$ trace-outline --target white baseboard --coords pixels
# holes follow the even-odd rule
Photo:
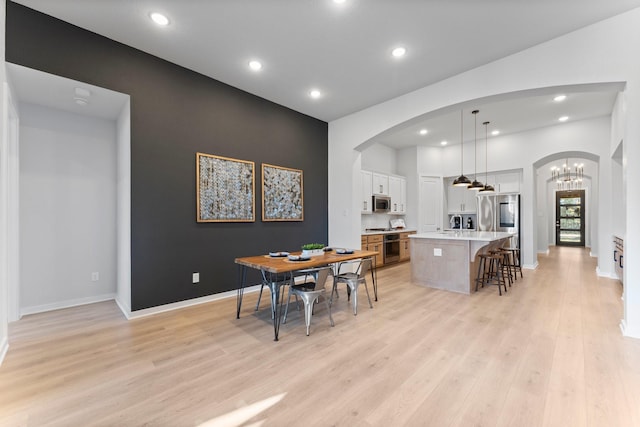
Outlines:
[[[97,296],[65,301],[49,304],[23,308],[20,312],[21,315],[35,314],[50,311],[82,305],[110,300],[114,300],[124,315],[128,320],[144,317],[160,313],[197,305],[210,302],[235,297],[238,291],[234,290],[225,292],[173,303],[163,305],[135,311],[131,311],[129,307],[117,298],[115,294],[108,294]],[[260,285],[255,285],[250,287],[245,288],[244,293],[256,292],[260,290]]]
[[[618,276],[613,273],[610,273],[602,272],[599,267],[596,267],[596,273],[598,277],[608,278],[616,280],[618,280]]]
[[[129,313],[129,316],[123,309],[123,312],[128,319],[135,319],[153,315],[156,314],[202,304],[210,302],[235,297],[238,291],[234,290],[225,292],[187,300],[163,305],[135,311]],[[253,285],[255,286],[248,287],[244,289],[244,293],[256,292],[260,290],[260,285]]]
[[[124,303],[116,296],[115,301],[117,305],[118,306],[125,317],[125,318],[129,319],[131,315],[131,309],[128,305]]]
[[[8,341],[8,337],[3,337],[2,341],[0,344],[0,365],[1,365],[8,351],[9,346]]]
[[[538,250],[537,253],[540,254],[549,255],[550,252],[548,248],[547,250]]]
[[[109,293],[111,294],[106,294],[63,301],[47,304],[36,306],[22,308],[20,311],[20,316],[39,313],[61,309],[82,305],[100,302],[115,299],[115,293]]]
[[[625,332],[626,328],[626,323],[624,319],[621,319],[620,323],[619,325],[623,336],[626,336]]]
[[[620,323],[620,328],[622,332],[623,336],[631,338],[640,339],[640,328],[636,328],[634,331],[626,322],[623,318]]]
[[[538,265],[538,264],[537,260],[535,263],[531,264],[524,264],[523,263],[522,268],[526,269],[533,270],[537,269]]]

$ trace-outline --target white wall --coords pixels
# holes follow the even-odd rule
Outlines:
[[[419,223],[419,207],[418,203],[411,203],[410,201],[414,200],[412,195],[419,193],[419,182],[418,151],[418,147],[410,147],[398,151],[397,158],[397,165],[398,174],[406,177],[406,189],[407,201],[406,212],[404,216],[406,226],[417,230]]]
[[[20,198],[21,310],[23,314],[113,298],[116,291],[116,126],[114,122],[72,114],[40,106],[21,104],[20,148]],[[99,281],[92,281],[92,272],[99,272]]]
[[[8,142],[4,136],[4,127],[6,126],[7,116],[6,107],[2,101],[0,104],[0,117],[2,129],[0,139],[0,364],[1,364],[8,349],[8,296],[7,259],[8,243],[6,238],[8,229],[7,228],[8,204],[6,187],[8,182],[7,167],[7,144]],[[6,2],[0,2],[0,99],[5,100],[6,80],[5,55],[5,38]]]
[[[388,129],[431,112],[474,100],[545,88],[564,88],[582,84],[625,82],[624,100],[626,117],[640,117],[640,41],[640,9],[636,9],[469,71],[329,123],[329,241],[338,241],[347,247],[356,245],[359,239],[360,215],[344,215],[344,206],[351,206],[351,212],[357,213],[358,197],[353,197],[358,187],[354,182],[360,168],[360,155],[354,149]],[[629,261],[625,270],[625,318],[621,325],[626,335],[640,337],[640,261],[640,241],[628,240],[624,250]],[[525,237],[523,250],[526,263],[535,263],[537,236],[536,177],[532,159],[523,168],[523,230],[531,235],[529,240]],[[620,133],[625,138],[623,163],[635,163],[635,168],[626,167],[623,174],[626,182],[637,182],[640,177],[640,122],[636,120],[626,120]],[[627,213],[640,211],[640,195],[633,194],[626,185],[623,190]],[[640,223],[631,220],[632,215],[626,215],[626,235],[640,235]],[[497,158],[488,168],[495,170],[511,169],[510,160]],[[605,213],[599,216],[601,222],[611,228],[611,216]],[[610,147],[610,134],[604,145]],[[549,155],[558,149],[549,147]],[[600,237],[606,232],[599,229]],[[602,188],[601,194],[610,189]],[[581,143],[577,151],[584,149]],[[608,172],[601,170],[603,176]]]
[[[396,150],[380,144],[374,144],[362,152],[362,158],[361,162],[363,170],[367,170],[391,175],[395,174],[402,175],[401,173],[397,173]]]

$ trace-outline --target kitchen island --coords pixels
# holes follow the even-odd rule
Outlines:
[[[411,242],[411,265],[412,281],[434,288],[469,294],[475,291],[475,281],[477,266],[477,255],[502,246],[508,246],[508,241],[513,235],[512,233],[502,232],[470,231],[457,231],[431,232],[414,234],[410,236]]]

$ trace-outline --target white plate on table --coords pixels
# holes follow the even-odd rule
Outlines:
[[[288,260],[293,261],[309,261],[310,259],[310,257],[305,257],[297,255],[288,255]]]
[[[351,249],[347,249],[341,248],[343,249],[336,249],[335,252],[337,254],[353,254],[354,252],[355,251]]]
[[[269,252],[269,256],[272,257],[285,257],[289,256],[289,252],[286,252],[283,251],[279,252]]]

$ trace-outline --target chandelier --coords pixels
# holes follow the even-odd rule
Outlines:
[[[574,163],[573,168],[570,165],[568,158],[561,168],[556,166],[551,167],[551,179],[555,181],[559,190],[569,190],[582,188],[583,177],[584,173],[584,163]]]

